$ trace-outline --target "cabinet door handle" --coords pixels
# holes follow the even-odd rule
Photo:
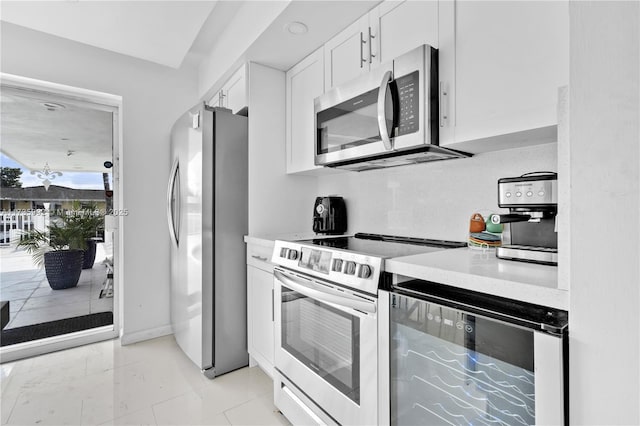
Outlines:
[[[448,123],[449,115],[448,117],[449,101],[449,92],[446,83],[441,81],[439,89],[440,95],[439,97],[440,101],[440,127],[445,127]]]
[[[274,293],[274,289],[271,289],[271,319],[273,323],[274,321],[274,304],[275,298]]]
[[[366,43],[363,32],[360,32],[360,67],[363,68],[363,64],[367,61],[366,60],[364,57],[364,49],[363,45]]]
[[[267,261],[267,257],[262,257],[258,255],[252,255],[251,257],[258,260],[263,261]]]
[[[372,52],[372,48],[373,42],[372,40],[376,37],[372,34],[371,27],[368,28],[369,42],[369,63],[372,64],[373,60],[373,58],[377,57]]]

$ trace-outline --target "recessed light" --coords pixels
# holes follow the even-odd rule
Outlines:
[[[307,25],[301,22],[297,21],[293,21],[285,25],[285,29],[290,33],[295,35],[299,35],[304,34],[308,32],[308,28]]]
[[[53,111],[66,108],[64,105],[56,103],[50,102],[42,102],[41,105],[45,107],[47,110],[52,111]]]

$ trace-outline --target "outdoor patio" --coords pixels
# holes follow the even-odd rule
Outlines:
[[[34,266],[31,255],[21,249],[17,249],[13,246],[0,247],[0,301],[10,300],[10,320],[5,329],[14,328],[67,318],[101,312],[113,311],[113,297],[107,297],[99,298],[105,282],[108,270],[103,262],[105,258],[104,244],[98,244],[96,260],[92,269],[83,270],[77,287],[61,290],[51,290],[45,275],[45,271]]]

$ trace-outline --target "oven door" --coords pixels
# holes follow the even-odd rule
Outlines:
[[[381,332],[380,387],[388,390],[380,395],[380,418],[393,425],[440,424],[498,424],[502,425],[565,424],[564,362],[566,335],[553,335],[492,318],[482,316],[442,304],[405,295],[380,291],[380,320],[387,324]]]
[[[288,414],[286,405],[278,402],[284,400],[297,402],[301,409],[315,413],[316,418],[329,419],[338,424],[361,425],[377,424],[377,298],[352,292],[328,282],[282,269],[277,267],[274,271],[275,281],[275,296],[276,342],[275,363],[277,371],[286,379],[282,385],[274,387],[276,404],[287,417],[296,417]],[[317,422],[311,415],[306,421],[313,423]]]

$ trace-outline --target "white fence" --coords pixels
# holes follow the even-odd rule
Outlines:
[[[34,230],[45,231],[49,223],[49,210],[28,210],[26,211],[0,211],[0,245],[6,245],[15,244],[19,239],[21,233],[27,231]]]

